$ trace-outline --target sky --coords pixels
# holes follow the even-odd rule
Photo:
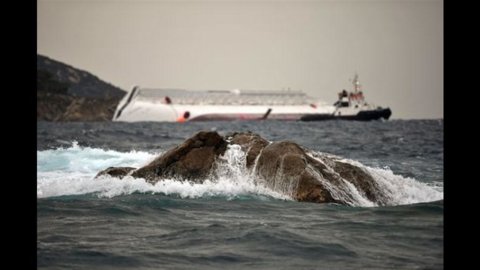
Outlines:
[[[301,90],[314,97],[333,103],[342,89],[352,90],[351,80],[357,71],[367,101],[383,107],[390,107],[393,113],[391,119],[443,119],[443,37],[443,0],[381,0],[253,1],[229,1],[79,0],[37,0],[37,53],[87,71],[112,84],[128,91],[135,85],[156,88],[177,88],[195,90],[261,89],[266,90]]]

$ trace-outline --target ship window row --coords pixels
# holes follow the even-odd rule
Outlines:
[[[299,105],[310,104],[306,100],[302,100],[286,99],[285,98],[279,99],[237,99],[224,99],[218,100],[197,98],[193,99],[187,99],[179,98],[175,99],[171,98],[171,104],[186,104],[209,105]],[[154,99],[142,97],[137,98],[143,100],[148,100],[157,103],[164,103],[162,99]]]
[[[283,105],[300,105],[309,104],[305,95],[244,95],[222,94],[191,94],[189,93],[184,96],[173,95],[167,96],[163,94],[151,92],[138,94],[137,99],[148,100],[157,103],[163,103],[166,97],[170,100],[171,104],[187,104],[210,105]]]

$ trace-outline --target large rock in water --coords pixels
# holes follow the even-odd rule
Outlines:
[[[108,167],[108,168],[99,172],[96,176],[96,178],[104,175],[108,175],[114,177],[116,177],[121,179],[126,176],[131,172],[135,170],[137,168],[129,167]]]
[[[166,178],[173,178],[200,183],[213,173],[216,165],[217,158],[225,153],[228,144],[239,144],[246,155],[246,168],[253,172],[257,184],[265,186],[273,190],[290,196],[297,201],[324,203],[335,203],[352,205],[358,203],[358,194],[372,202],[382,205],[387,204],[388,196],[382,192],[377,183],[369,173],[360,167],[353,165],[333,156],[314,153],[291,141],[269,142],[257,134],[246,132],[229,134],[224,138],[217,133],[202,131],[189,138],[182,144],[168,151],[147,165],[136,170],[129,167],[116,168],[109,168],[101,172],[97,176],[105,174],[121,177],[128,175],[145,179],[149,182],[154,183]]]
[[[267,186],[274,190],[291,196],[298,201],[323,202],[337,202],[331,195],[325,186],[321,178],[323,166],[320,164],[316,164],[310,159],[306,155],[305,151],[298,145],[292,142],[284,141],[271,143],[264,148],[258,160],[256,171],[257,175],[265,182]],[[317,168],[312,168],[313,165],[319,166]]]
[[[256,174],[265,182],[267,186],[274,190],[291,196],[298,201],[303,201],[323,203],[328,202],[345,204],[350,203],[354,204],[357,198],[352,194],[356,191],[373,202],[382,204],[387,201],[382,195],[381,190],[371,175],[362,169],[351,164],[340,161],[333,157],[322,156],[316,158],[309,154],[300,146],[294,142],[284,141],[271,143],[262,150],[256,166]],[[357,190],[352,190],[352,185]]]
[[[173,177],[188,180],[193,180],[197,182],[201,182],[208,176],[215,164],[216,158],[224,153],[228,144],[217,132],[207,132],[203,131],[196,134],[192,137],[188,139],[182,144],[170,150],[147,165],[133,172],[130,176],[144,178],[151,183],[169,177]]]

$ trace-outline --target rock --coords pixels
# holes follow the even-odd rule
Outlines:
[[[334,202],[339,203],[331,195],[321,181],[316,177],[315,172],[321,176],[324,166],[313,159],[308,157],[303,149],[297,143],[286,141],[272,143],[264,148],[258,160],[256,168],[256,172],[266,184],[269,187],[275,191],[290,195],[295,199],[299,201],[317,202],[319,203]]]
[[[162,178],[173,177],[199,182],[203,182],[204,178],[208,176],[214,166],[215,161],[217,157],[225,152],[228,143],[216,132],[201,131],[185,141],[184,143],[170,150],[147,165],[133,172],[131,176],[144,178],[150,182],[155,182]]]
[[[335,156],[310,152],[294,142],[289,141],[269,142],[257,134],[249,132],[233,133],[228,135],[223,138],[216,132],[201,131],[178,146],[168,151],[147,165],[136,170],[129,167],[109,168],[101,172],[96,176],[107,174],[121,178],[127,174],[138,178],[143,178],[152,184],[167,178],[191,181],[197,183],[201,183],[208,177],[215,179],[215,170],[217,158],[225,153],[228,144],[238,144],[246,154],[246,166],[252,173],[256,182],[280,193],[288,195],[297,201],[323,203],[336,203],[350,205],[356,205],[359,199],[358,194],[372,202],[382,205],[387,203],[388,197],[369,173],[360,167],[346,162]]]
[[[121,99],[127,92],[106,82],[89,73],[41,55],[37,55],[37,121],[111,121],[117,105]]]
[[[386,205],[388,198],[382,191],[376,182],[371,175],[362,169],[351,164],[337,161],[334,161],[335,164],[333,168],[342,178],[348,181],[354,185],[360,193],[361,193],[372,202],[376,202],[382,205]]]
[[[103,175],[109,175],[113,177],[116,177],[121,179],[126,176],[132,171],[136,169],[137,168],[129,167],[110,167],[100,172],[94,177],[97,178]]]

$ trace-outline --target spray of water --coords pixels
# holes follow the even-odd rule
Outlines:
[[[141,178],[137,179],[127,176],[121,180],[108,176],[103,176],[97,179],[93,179],[99,171],[111,166],[123,166],[140,167],[154,159],[159,153],[153,154],[141,151],[121,152],[85,147],[80,147],[75,142],[71,147],[37,152],[37,197],[42,198],[67,195],[96,194],[101,197],[111,197],[136,193],[175,195],[184,198],[193,198],[217,196],[232,198],[240,196],[251,196],[261,199],[269,198],[285,200],[292,200],[292,195],[298,183],[298,178],[290,177],[286,182],[283,175],[276,175],[272,185],[268,186],[255,175],[257,160],[251,170],[246,168],[246,155],[239,145],[229,145],[224,155],[218,158],[214,171],[203,183],[192,183],[175,179],[164,179],[152,185]],[[388,199],[387,205],[409,204],[443,199],[443,187],[441,183],[427,184],[411,178],[395,175],[390,169],[373,168],[365,166],[357,161],[342,159],[341,161],[357,166],[371,174]],[[342,200],[353,206],[377,206],[370,201],[349,182],[344,180],[334,185],[327,181],[311,167],[306,168],[328,189],[334,198]],[[321,161],[328,169],[333,171],[330,163]],[[320,155],[324,153],[315,153],[311,156]]]

